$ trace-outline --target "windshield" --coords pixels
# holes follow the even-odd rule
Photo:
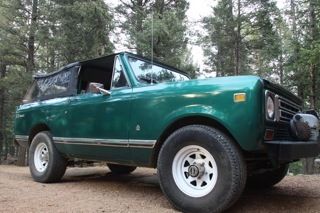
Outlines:
[[[128,58],[128,59],[132,69],[136,77],[140,82],[149,84],[165,82],[173,82],[189,80],[187,76],[174,71],[167,68],[161,67],[157,65],[141,60],[131,57]]]

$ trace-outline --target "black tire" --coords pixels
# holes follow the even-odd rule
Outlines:
[[[64,174],[67,166],[67,159],[62,156],[56,148],[53,142],[52,136],[51,136],[50,132],[46,131],[42,131],[37,134],[33,139],[30,146],[29,151],[29,168],[32,176],[34,180],[38,182],[45,183],[56,182],[60,180]],[[43,162],[35,159],[38,157],[37,153],[40,153],[39,150],[42,146],[44,151],[48,152],[48,159],[47,163],[43,163],[42,165],[47,165],[43,170],[39,169],[39,161]],[[40,162],[40,167],[42,166]]]
[[[225,210],[231,206],[241,195],[245,186],[246,180],[246,164],[239,149],[229,137],[219,130],[202,125],[192,125],[181,128],[168,137],[160,151],[157,165],[161,188],[165,195],[173,205],[177,209],[183,212],[220,212]],[[188,178],[199,178],[199,176],[192,177],[189,163],[181,161],[183,166],[175,167],[174,160],[178,158],[179,154],[190,147],[200,147],[201,149],[195,148],[195,153],[199,151],[200,161],[195,157],[197,161],[201,162],[201,159],[208,159],[210,162],[210,154],[214,160],[218,174],[215,182],[208,191],[204,186],[207,194],[200,196],[193,196],[191,191],[191,195],[184,192],[179,187],[183,181],[175,181],[174,176],[173,168],[188,167],[188,172],[180,172],[182,177],[188,182]],[[190,154],[186,154],[187,159],[193,158],[191,151]],[[195,185],[199,188],[203,187],[203,182]],[[202,157],[200,152],[207,153],[208,156]],[[206,169],[201,178],[209,174]],[[212,167],[209,162],[204,168]],[[209,175],[208,187],[212,180]],[[202,163],[199,163],[201,169]],[[178,170],[175,174],[179,174]],[[201,173],[193,173],[198,175]],[[192,181],[188,185],[193,184]]]
[[[111,171],[112,173],[117,174],[129,174],[134,171],[137,167],[133,166],[122,165],[114,164],[110,164],[108,163],[107,165]]]
[[[261,189],[265,188],[269,188],[280,182],[286,175],[288,171],[289,165],[290,164],[285,164],[283,165],[282,165],[278,168],[271,170],[263,172],[257,173],[249,174],[247,180],[247,186],[250,188],[259,188]]]

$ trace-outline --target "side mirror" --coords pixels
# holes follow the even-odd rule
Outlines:
[[[103,95],[110,95],[111,93],[110,91],[103,89],[103,84],[99,83],[92,82],[90,83],[89,84],[87,90],[87,92],[94,93],[99,93]]]

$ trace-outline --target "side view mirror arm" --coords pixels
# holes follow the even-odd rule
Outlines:
[[[97,88],[102,95],[109,95],[107,96],[111,95],[111,92],[102,88],[97,87]]]

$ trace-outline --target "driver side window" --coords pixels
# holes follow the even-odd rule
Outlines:
[[[125,76],[124,71],[121,65],[120,61],[121,60],[117,57],[115,61],[114,70],[112,82],[112,88],[129,87],[127,80]]]

